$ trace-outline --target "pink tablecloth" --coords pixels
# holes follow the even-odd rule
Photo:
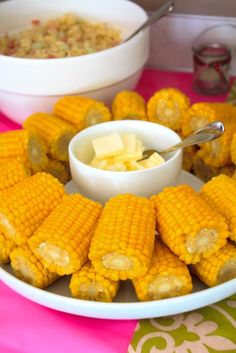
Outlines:
[[[134,331],[137,321],[117,321],[93,319],[70,315],[51,310],[38,305],[24,298],[17,294],[0,282],[0,353],[79,353],[125,353]],[[179,88],[184,92],[190,96],[192,103],[199,101],[221,101],[225,99],[225,96],[212,97],[200,96],[194,93],[191,88],[192,82],[192,78],[191,74],[165,72],[161,72],[156,70],[146,70],[141,78],[137,90],[147,99],[157,90],[164,87],[174,87]],[[20,127],[0,114],[0,131],[5,131],[19,128]]]

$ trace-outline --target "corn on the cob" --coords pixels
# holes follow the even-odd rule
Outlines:
[[[24,122],[23,127],[30,132],[36,134],[42,138],[47,145],[49,154],[52,158],[63,161],[68,161],[68,147],[69,143],[72,138],[76,133],[76,129],[71,125],[57,117],[51,114],[43,113],[39,112],[28,117]]]
[[[118,290],[119,286],[119,281],[113,281],[96,272],[90,261],[87,261],[81,268],[81,269],[72,274],[71,280],[69,285],[72,295],[73,296],[82,299],[88,300],[92,300],[104,302],[112,302],[112,300],[115,296]]]
[[[32,134],[25,130],[16,130],[0,133],[0,159],[16,158],[28,163],[34,172],[40,171],[47,164],[48,160],[46,153],[47,153],[47,149],[45,144],[43,140],[36,134]]]
[[[31,173],[29,169],[26,164],[22,161],[15,159],[11,159],[6,161],[4,158],[4,160],[0,160],[0,191],[1,191],[5,190],[14,185],[18,183],[27,177],[29,177]]]
[[[232,243],[227,242],[227,244],[213,254],[207,259],[201,259],[196,265],[192,265],[192,269],[199,279],[203,282],[210,287],[214,286],[229,280],[236,277],[236,248]]]
[[[146,105],[144,99],[141,95],[134,91],[121,91],[113,99],[111,111],[113,120],[131,119],[146,120],[147,120],[146,107]]]
[[[16,245],[11,239],[7,239],[0,231],[0,264],[4,264],[9,262],[10,261],[9,256],[11,252],[16,246]]]
[[[179,90],[175,88],[166,88],[158,91],[151,97],[147,103],[147,107],[148,117],[150,121],[156,122],[164,125],[178,132],[181,128],[183,118],[186,112],[190,105],[190,101],[188,97],[184,93]]]
[[[142,301],[155,300],[173,297],[183,295],[192,292],[192,280],[187,265],[183,262],[175,255],[159,240],[157,240],[155,246],[150,266],[147,272],[141,277],[137,278],[132,281],[134,286],[137,297]]]
[[[232,164],[227,165],[223,167],[217,168],[212,167],[206,164],[199,155],[199,151],[198,151],[193,158],[193,162],[192,169],[195,175],[203,181],[206,182],[210,180],[215,176],[219,175],[220,174],[224,174],[228,176],[233,177],[235,170],[235,166]]]
[[[34,232],[43,221],[61,200],[65,192],[62,184],[56,179],[49,174],[45,173],[38,173],[32,176],[31,176],[5,191],[1,194],[0,205],[0,230],[7,238],[11,239],[19,245],[24,244],[27,240]]]
[[[219,214],[195,191],[189,186],[185,185],[181,185],[176,187],[167,187],[157,195],[152,197],[156,209],[157,225],[158,230],[163,241],[170,249],[175,254],[183,261],[187,264],[193,264],[198,262],[202,257],[207,258],[225,244],[229,234],[227,225],[223,217]]]
[[[183,135],[187,135],[209,123],[214,121],[219,120],[224,123],[225,129],[225,133],[221,137],[216,140],[206,143],[199,145],[200,149],[198,153],[199,157],[203,159],[204,163],[212,167],[217,168],[223,167],[231,163],[230,146],[233,135],[236,131],[236,108],[226,103],[196,103],[189,109],[186,115],[186,118],[183,124]]]
[[[181,130],[184,137],[189,135],[195,131],[201,128],[205,125],[217,120],[221,120],[217,115],[216,109],[214,104],[205,102],[199,102],[201,103],[196,103],[191,106],[186,112],[186,113],[183,118]]]
[[[235,206],[236,188],[236,181],[228,176],[222,174],[215,177],[203,185],[200,192],[201,196],[213,207],[221,214],[225,217],[228,224],[230,233],[229,237],[236,242],[236,210]]]
[[[59,275],[70,274],[78,270],[84,264],[87,259],[90,244],[98,218],[99,218],[102,208],[100,204],[78,194],[66,195],[63,200],[46,219],[29,240],[29,245],[34,253],[50,271],[58,273]]]
[[[232,139],[231,143],[230,144],[230,154],[231,160],[234,165],[236,165],[236,133],[234,133]]]
[[[123,194],[111,198],[106,204],[103,211],[90,246],[89,257],[96,271],[113,280],[120,280],[132,279],[142,275],[146,272],[151,260],[151,257],[154,245],[155,227],[155,218],[154,209],[151,201],[145,198],[129,194]]]
[[[183,154],[182,169],[189,172],[192,170],[195,156],[198,150],[196,146],[189,146],[183,150]]]
[[[26,244],[16,248],[10,253],[11,266],[16,276],[20,279],[36,287],[40,288],[44,288],[48,286],[54,282],[59,276],[56,274],[47,270],[40,261],[32,252],[27,244]]]
[[[45,172],[50,174],[56,178],[63,184],[67,183],[70,179],[70,171],[67,163],[58,161],[57,160],[49,159],[47,166],[44,169]]]
[[[67,96],[59,99],[56,103],[54,107],[54,114],[66,121],[75,127],[77,131],[79,131],[89,126],[99,123],[111,120],[111,114],[107,106],[103,102],[92,99],[87,97],[79,96]]]

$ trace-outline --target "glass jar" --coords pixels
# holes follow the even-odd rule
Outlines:
[[[193,89],[197,92],[202,94],[211,95],[220,94],[228,91],[229,85],[229,71],[231,59],[231,52],[229,48],[225,45],[218,43],[211,43],[213,44],[206,43],[202,43],[193,48],[193,60],[194,66],[193,85]]]

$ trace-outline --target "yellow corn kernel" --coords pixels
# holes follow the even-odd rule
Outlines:
[[[151,97],[147,103],[147,107],[148,117],[150,121],[162,124],[178,132],[181,128],[183,118],[186,112],[190,105],[190,101],[188,97],[184,93],[179,90],[175,88],[165,88],[158,91]]]
[[[30,176],[30,171],[26,164],[22,161],[15,159],[12,158],[8,160],[0,160],[0,191],[1,191],[5,190],[14,185],[18,183],[24,179]]]
[[[230,230],[229,238],[236,242],[236,210],[235,205],[236,185],[236,181],[228,176],[222,174],[215,177],[203,185],[200,192],[201,196],[213,207],[221,214],[224,216],[229,226],[229,232]]]
[[[9,256],[11,252],[16,246],[16,245],[11,239],[7,239],[0,231],[0,264],[5,264],[9,262],[10,261]]]
[[[234,165],[236,165],[236,133],[234,133],[232,139],[231,143],[230,144],[230,154],[231,160]]]
[[[44,169],[45,172],[50,174],[59,180],[62,184],[66,184],[70,179],[70,171],[68,165],[64,162],[65,163],[56,160],[50,159],[49,160],[47,165]]]
[[[70,274],[78,270],[84,263],[87,259],[90,244],[94,231],[97,222],[103,207],[98,203],[86,198],[79,194],[72,194],[64,197],[62,202],[56,207],[43,223],[36,231],[30,239],[29,244],[34,253],[50,271],[58,273],[59,275]]]
[[[38,259],[32,252],[27,244],[23,245],[23,246],[15,248],[10,254],[11,266],[16,276],[20,279],[36,287],[40,288],[44,288],[48,286],[54,282],[58,277],[58,275],[54,273],[47,270]]]
[[[154,245],[155,229],[155,216],[153,206],[150,200],[130,194],[123,194],[111,198],[106,204],[104,208],[90,246],[89,257],[96,271],[109,278],[116,281],[120,279],[122,280],[131,279],[142,275],[146,272],[151,260],[151,257]]]
[[[207,259],[202,259],[196,264],[192,266],[192,270],[197,277],[208,286],[211,287],[227,281],[231,279],[236,278],[236,248],[232,243],[227,242],[227,244],[213,254]]]
[[[0,133],[0,159],[16,158],[28,163],[34,172],[40,171],[47,164],[48,160],[46,153],[47,153],[47,149],[45,144],[41,138],[37,134],[32,134],[25,130],[14,130]]]
[[[137,297],[142,301],[156,300],[184,295],[192,291],[192,280],[187,265],[183,262],[175,255],[159,240],[156,242],[150,266],[147,272],[141,277],[136,278],[132,281],[134,286]]]
[[[132,119],[143,120],[147,120],[146,107],[146,105],[144,99],[141,95],[134,91],[121,91],[114,97],[111,110],[113,120]]]
[[[157,227],[159,233],[162,240],[170,249],[176,255],[187,264],[193,264],[198,262],[202,257],[207,258],[224,245],[229,234],[227,225],[223,217],[212,208],[209,205],[201,196],[188,185],[181,185],[174,187],[167,187],[157,195],[152,197],[156,209]]]
[[[112,302],[112,300],[115,296],[119,288],[119,281],[113,281],[96,272],[90,261],[87,261],[81,268],[81,269],[72,274],[71,280],[69,285],[72,296],[81,299],[87,300],[91,300],[103,302]]]
[[[59,99],[56,103],[54,107],[54,114],[66,121],[75,127],[77,131],[79,131],[89,126],[99,123],[111,120],[111,114],[107,106],[103,102],[92,99],[87,97],[79,96],[67,96]]]
[[[65,192],[62,184],[56,179],[49,174],[41,172],[29,177],[12,187],[6,190],[1,194],[0,205],[0,232],[2,232],[6,238],[11,239],[19,245],[24,244],[48,215],[57,205],[61,200]]]
[[[48,148],[48,152],[51,157],[58,160],[63,161],[68,161],[68,146],[70,141],[76,133],[76,129],[71,125],[57,117],[51,114],[43,113],[39,112],[28,117],[25,121],[23,125],[24,129],[41,137],[45,142]]]

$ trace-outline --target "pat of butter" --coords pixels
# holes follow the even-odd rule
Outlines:
[[[157,166],[164,163],[165,161],[161,155],[156,152],[154,153],[147,159],[143,161],[142,160],[142,165],[146,167],[147,168],[149,168]]]
[[[119,134],[118,133],[114,133],[109,135],[92,140],[92,144],[95,152],[95,156],[99,159],[107,158],[108,157],[115,156],[121,153],[125,150],[124,144]]]
[[[124,145],[124,151],[123,153],[116,156],[115,159],[118,162],[120,162],[135,161],[142,158],[143,148],[141,141],[137,138],[135,134],[125,134],[120,137],[122,138]]]

